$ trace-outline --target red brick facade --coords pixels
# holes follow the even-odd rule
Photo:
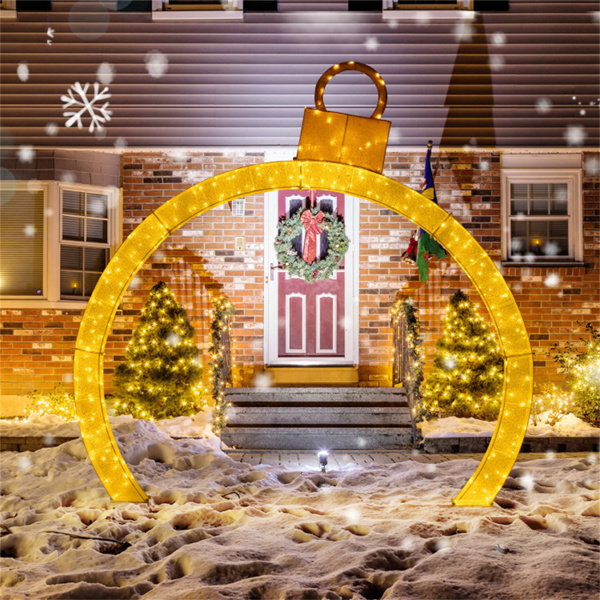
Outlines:
[[[264,217],[262,196],[246,198],[245,217],[234,217],[228,204],[199,217],[173,234],[142,268],[119,310],[108,342],[105,362],[107,391],[111,389],[111,374],[130,337],[150,287],[163,279],[186,308],[197,332],[197,340],[205,355],[208,338],[208,312],[213,294],[226,294],[236,306],[233,335],[238,385],[248,385],[263,367]],[[419,308],[429,357],[439,333],[439,320],[449,296],[458,288],[466,289],[473,300],[479,299],[460,268],[450,259],[433,263],[428,286],[420,285],[416,269],[400,262],[400,255],[407,246],[414,225],[393,212],[361,200],[360,209],[359,385],[390,386],[392,349],[389,310],[398,293],[413,296]],[[579,320],[599,322],[600,304],[599,175],[587,172],[583,177],[584,265],[566,268],[534,267],[502,267],[502,271],[523,313],[534,351],[536,384],[561,378],[547,352],[553,342],[576,341],[582,329],[575,324]],[[70,386],[74,343],[83,310],[2,309],[2,395],[23,394],[34,389],[49,390],[62,382]],[[239,151],[183,153],[127,152],[122,155],[123,233],[125,237],[154,209],[198,181],[241,166],[264,161],[264,153]],[[476,238],[495,261],[501,262],[501,153],[492,151],[442,152],[434,165],[438,203],[452,213]],[[416,190],[422,188],[424,152],[393,152],[388,155],[384,173]],[[544,280],[550,271],[561,278],[558,287],[545,287]],[[244,251],[235,251],[234,238],[243,235],[247,243]]]

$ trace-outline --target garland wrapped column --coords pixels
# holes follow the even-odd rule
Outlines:
[[[211,392],[214,404],[213,413],[213,432],[218,435],[225,425],[226,421],[226,403],[224,397],[224,390],[227,384],[232,384],[231,337],[231,318],[235,312],[234,306],[228,298],[219,297],[214,299],[214,306],[212,313],[209,355],[210,353],[210,374]]]

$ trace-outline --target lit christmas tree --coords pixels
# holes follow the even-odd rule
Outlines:
[[[480,316],[472,303],[462,291],[458,291],[450,298],[444,323],[444,335],[437,341],[433,369],[427,378],[422,389],[422,400],[425,408],[433,415],[441,416],[474,417],[489,420],[497,418],[499,412],[503,382],[503,360],[495,335]]]
[[[138,326],[125,352],[126,362],[119,364],[115,371],[115,386],[119,401],[115,404],[116,414],[131,414],[136,418],[162,419],[192,414],[203,408],[202,395],[202,368],[199,358],[199,350],[194,341],[195,331],[188,318],[185,310],[176,300],[173,293],[163,281],[151,288],[149,299],[142,310]]]

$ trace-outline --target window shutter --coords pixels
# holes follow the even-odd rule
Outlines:
[[[41,189],[36,191],[4,189],[0,190],[0,296],[41,296],[43,292],[44,241],[44,193]]]

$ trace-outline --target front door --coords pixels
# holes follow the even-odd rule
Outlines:
[[[265,217],[267,221],[265,247],[266,269],[266,309],[265,313],[266,343],[266,364],[314,365],[351,364],[355,362],[355,296],[354,292],[355,276],[355,246],[357,239],[354,230],[354,213],[356,200],[334,192],[290,190],[267,194]],[[337,215],[344,221],[346,234],[350,241],[350,247],[338,269],[328,280],[318,280],[308,284],[302,277],[291,276],[278,263],[274,243],[280,219],[289,217],[297,212],[311,207],[311,205],[326,213]],[[328,249],[327,233],[317,234],[316,249],[317,259],[326,257]],[[292,242],[297,254],[302,257],[306,237],[304,232]]]

